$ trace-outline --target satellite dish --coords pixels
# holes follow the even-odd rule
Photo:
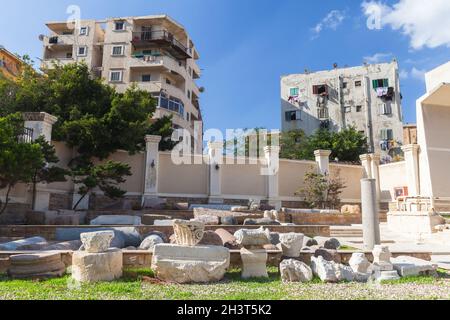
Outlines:
[[[45,36],[46,35],[40,34],[39,36],[39,40],[42,41],[44,40]]]

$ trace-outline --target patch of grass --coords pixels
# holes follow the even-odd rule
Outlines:
[[[356,251],[360,250],[360,249],[353,247],[345,245],[342,245],[339,249],[339,250],[346,251]]]
[[[397,280],[394,280],[382,281],[382,283],[389,284],[432,284],[436,282],[437,281],[436,277],[430,276],[410,276],[406,277],[403,277]]]

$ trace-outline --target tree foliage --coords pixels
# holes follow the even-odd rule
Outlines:
[[[338,132],[334,132],[326,129],[320,129],[310,136],[308,138],[302,130],[296,130],[283,133],[280,141],[281,147],[281,157],[289,159],[310,160],[314,160],[314,150],[332,150],[331,158],[346,162],[359,162],[359,156],[368,152],[367,140],[364,134],[359,132],[352,126]]]
[[[334,209],[339,208],[341,202],[340,199],[340,195],[345,187],[346,187],[338,172],[333,176],[320,174],[314,171],[310,171],[305,175],[303,187],[296,191],[296,195],[303,197],[304,201],[309,208],[316,209]]]

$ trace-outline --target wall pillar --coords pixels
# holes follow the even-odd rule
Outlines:
[[[319,173],[324,174],[322,175],[327,175],[330,173],[329,166],[329,158],[331,154],[331,150],[315,150],[317,151],[314,151],[315,159],[316,163],[317,161]]]
[[[274,206],[276,210],[281,210],[282,204],[279,198],[279,160],[280,146],[269,146],[264,148],[265,158],[267,163],[268,169],[268,197],[269,205]]]
[[[24,122],[24,127],[33,130],[32,137],[33,142],[42,135],[47,142],[51,143],[52,137],[52,129],[53,125],[58,121],[57,117],[56,117],[44,112],[27,112],[23,114]],[[50,200],[50,193],[47,189],[47,184],[43,183],[38,183],[36,186],[36,197],[33,209],[37,211],[45,211],[49,210]],[[32,201],[33,195],[30,195],[29,198],[30,204]]]
[[[159,157],[159,144],[161,140],[161,136],[148,135],[145,137],[146,145],[146,152],[145,173],[144,192],[144,196],[157,197],[158,189],[158,179]]]
[[[381,243],[380,239],[379,216],[379,212],[377,204],[376,193],[376,183],[375,179],[361,179],[361,184],[362,215],[363,237],[364,249],[368,250],[372,250],[375,245],[379,245]]]
[[[222,183],[222,174],[223,154],[223,141],[217,142],[209,142],[208,144],[209,182],[209,203],[214,204],[222,204],[223,202],[221,187]]]
[[[368,154],[362,154],[364,155],[360,155],[360,158],[363,169],[363,177],[367,179],[372,177],[372,164],[371,166],[372,159],[370,155]]]
[[[409,196],[416,196],[420,195],[420,188],[419,165],[419,150],[420,148],[418,144],[411,144],[403,146],[402,147],[406,164],[406,169],[408,188],[408,192]]]

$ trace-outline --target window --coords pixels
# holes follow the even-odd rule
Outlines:
[[[345,106],[344,108],[344,112],[347,113],[351,113],[351,106]]]
[[[125,30],[125,22],[123,21],[116,21],[115,24],[115,29],[113,30],[117,31],[121,31]]]
[[[122,45],[118,46],[113,46],[112,49],[112,56],[122,56],[124,51],[124,46]]]
[[[390,104],[391,103],[385,103],[380,105],[380,114],[385,115],[391,115],[392,113],[392,108]]]
[[[378,80],[373,80],[372,83],[374,89],[381,88],[385,88],[389,87],[389,80],[387,79],[376,79]]]
[[[299,88],[290,88],[290,96],[298,96],[299,94]]]
[[[362,81],[355,81],[355,87],[361,87],[362,85]]]
[[[348,87],[348,83],[347,82],[343,82],[343,89],[346,89]]]
[[[314,85],[313,88],[313,94],[317,95],[328,94],[328,89],[327,85]]]
[[[110,82],[120,82],[122,81],[123,71],[120,70],[110,71]]]
[[[393,130],[391,129],[382,129],[380,135],[381,140],[392,140],[393,138]]]
[[[87,36],[88,34],[88,29],[89,31],[88,27],[81,27],[80,30],[79,34],[82,36]]]
[[[191,96],[191,92],[189,89],[187,92],[187,96],[190,100]]]
[[[189,121],[190,121],[190,113],[187,113],[186,116],[186,120]]]
[[[171,85],[172,83],[170,79],[166,78],[166,84],[167,84]]]
[[[87,47],[83,46],[84,47],[79,47],[78,50],[78,56],[87,56],[87,49],[88,51]]]
[[[152,55],[152,50],[143,50],[142,53],[144,56],[148,56]]]
[[[301,120],[301,112],[299,111],[289,111],[285,113],[285,117],[286,121],[292,121]]]
[[[362,107],[363,106],[360,105],[356,106],[356,112],[362,112]]]
[[[146,75],[142,75],[142,82],[150,82],[151,80],[151,75],[149,74],[144,74]]]

